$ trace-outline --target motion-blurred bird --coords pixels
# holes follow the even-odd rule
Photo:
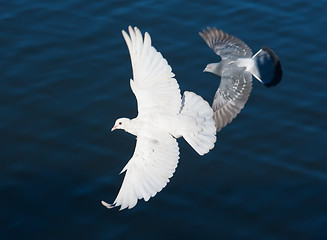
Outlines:
[[[122,171],[126,173],[120,190],[113,204],[102,201],[103,205],[109,208],[121,206],[120,210],[135,207],[139,198],[147,201],[166,186],[176,169],[179,158],[179,149],[176,138],[183,137],[193,148],[198,154],[203,155],[213,148],[216,140],[216,132],[212,109],[206,101],[201,97],[192,92],[185,91],[182,99],[179,87],[171,68],[163,57],[151,44],[151,37],[146,31],[144,39],[138,27],[129,27],[129,36],[123,29],[122,33],[129,50],[133,72],[133,77],[130,81],[131,88],[136,97],[138,106],[138,115],[135,119],[119,118],[112,129],[122,129],[136,136],[137,140],[134,154]]]
[[[252,75],[263,84],[268,87],[275,86],[281,81],[282,73],[281,65],[277,55],[272,50],[267,47],[260,49],[256,54],[252,56],[252,51],[243,41],[233,36],[215,28],[208,28],[199,33],[202,38],[215,53],[221,57],[221,61],[217,63],[209,63],[203,71],[213,73],[221,77],[221,81],[214,98],[212,106],[214,112],[214,116],[217,132],[219,131],[234,119],[244,106],[248,99],[252,88]]]

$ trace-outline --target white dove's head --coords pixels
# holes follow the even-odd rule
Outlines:
[[[210,63],[210,65],[209,63],[203,71],[204,72],[210,72],[220,76],[220,69],[219,67],[220,63]]]
[[[122,129],[126,130],[130,124],[131,120],[127,118],[121,118],[117,119],[112,129],[110,130],[113,131],[117,129]]]

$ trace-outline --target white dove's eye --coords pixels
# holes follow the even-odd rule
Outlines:
[[[119,122],[119,125],[122,125],[122,122]]]

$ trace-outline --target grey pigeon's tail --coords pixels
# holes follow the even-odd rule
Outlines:
[[[271,49],[267,47],[264,47],[261,49],[252,57],[255,61],[257,68],[256,74],[252,73],[255,78],[256,78],[267,87],[275,86],[276,85],[281,81],[282,75],[282,70],[280,62],[278,57]]]

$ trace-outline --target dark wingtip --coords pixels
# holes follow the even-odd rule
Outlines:
[[[274,65],[274,74],[273,79],[269,82],[263,84],[267,87],[270,87],[275,86],[281,82],[282,76],[282,69],[281,64],[278,57],[274,52],[274,51],[269,48],[266,46],[265,46],[261,49],[265,51],[272,57]]]
[[[210,29],[211,31],[210,27],[207,27],[208,31],[204,29],[203,28],[202,32],[199,32],[199,34],[204,41],[206,42],[209,47],[211,46],[210,39]]]

